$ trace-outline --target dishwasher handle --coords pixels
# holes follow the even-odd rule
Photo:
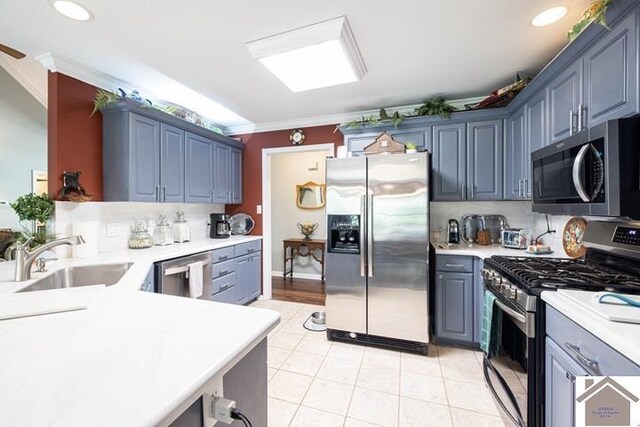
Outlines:
[[[190,263],[185,265],[176,267],[169,268],[164,271],[164,276],[168,276],[185,273],[188,272]],[[203,268],[209,265],[211,263],[208,261],[202,261]]]

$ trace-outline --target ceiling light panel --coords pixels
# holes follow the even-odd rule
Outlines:
[[[326,87],[358,81],[365,75],[366,69],[350,27],[345,17],[340,17],[255,41],[246,44],[253,57],[257,59],[293,92],[298,92]]]
[[[91,20],[93,16],[91,12],[87,8],[76,2],[71,0],[49,0],[50,5],[59,13],[64,16],[70,19],[83,22]]]
[[[535,27],[541,27],[549,25],[554,23],[566,16],[568,12],[568,8],[563,6],[555,7],[544,11],[535,16],[530,23]]]

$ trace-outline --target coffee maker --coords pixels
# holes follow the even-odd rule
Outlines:
[[[448,238],[447,243],[450,244],[459,244],[460,242],[459,224],[457,220],[453,219],[450,219],[448,223]]]
[[[210,216],[210,238],[229,238],[231,233],[230,222],[230,215],[215,213],[211,213]]]

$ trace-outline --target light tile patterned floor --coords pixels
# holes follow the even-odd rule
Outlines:
[[[328,341],[325,333],[307,331],[302,325],[312,312],[321,311],[324,307],[273,300],[256,301],[252,306],[278,310],[282,315],[281,323],[269,336],[269,427],[359,427],[376,426],[391,427],[504,426],[482,377],[480,352],[450,347],[431,346],[429,356],[424,356]]]

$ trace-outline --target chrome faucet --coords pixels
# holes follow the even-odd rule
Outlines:
[[[80,236],[73,236],[65,238],[57,239],[39,246],[32,251],[28,251],[28,245],[33,241],[33,237],[22,243],[17,244],[15,254],[16,264],[15,281],[19,282],[31,279],[31,271],[32,265],[39,255],[48,250],[60,245],[76,245],[85,243],[84,239]]]

